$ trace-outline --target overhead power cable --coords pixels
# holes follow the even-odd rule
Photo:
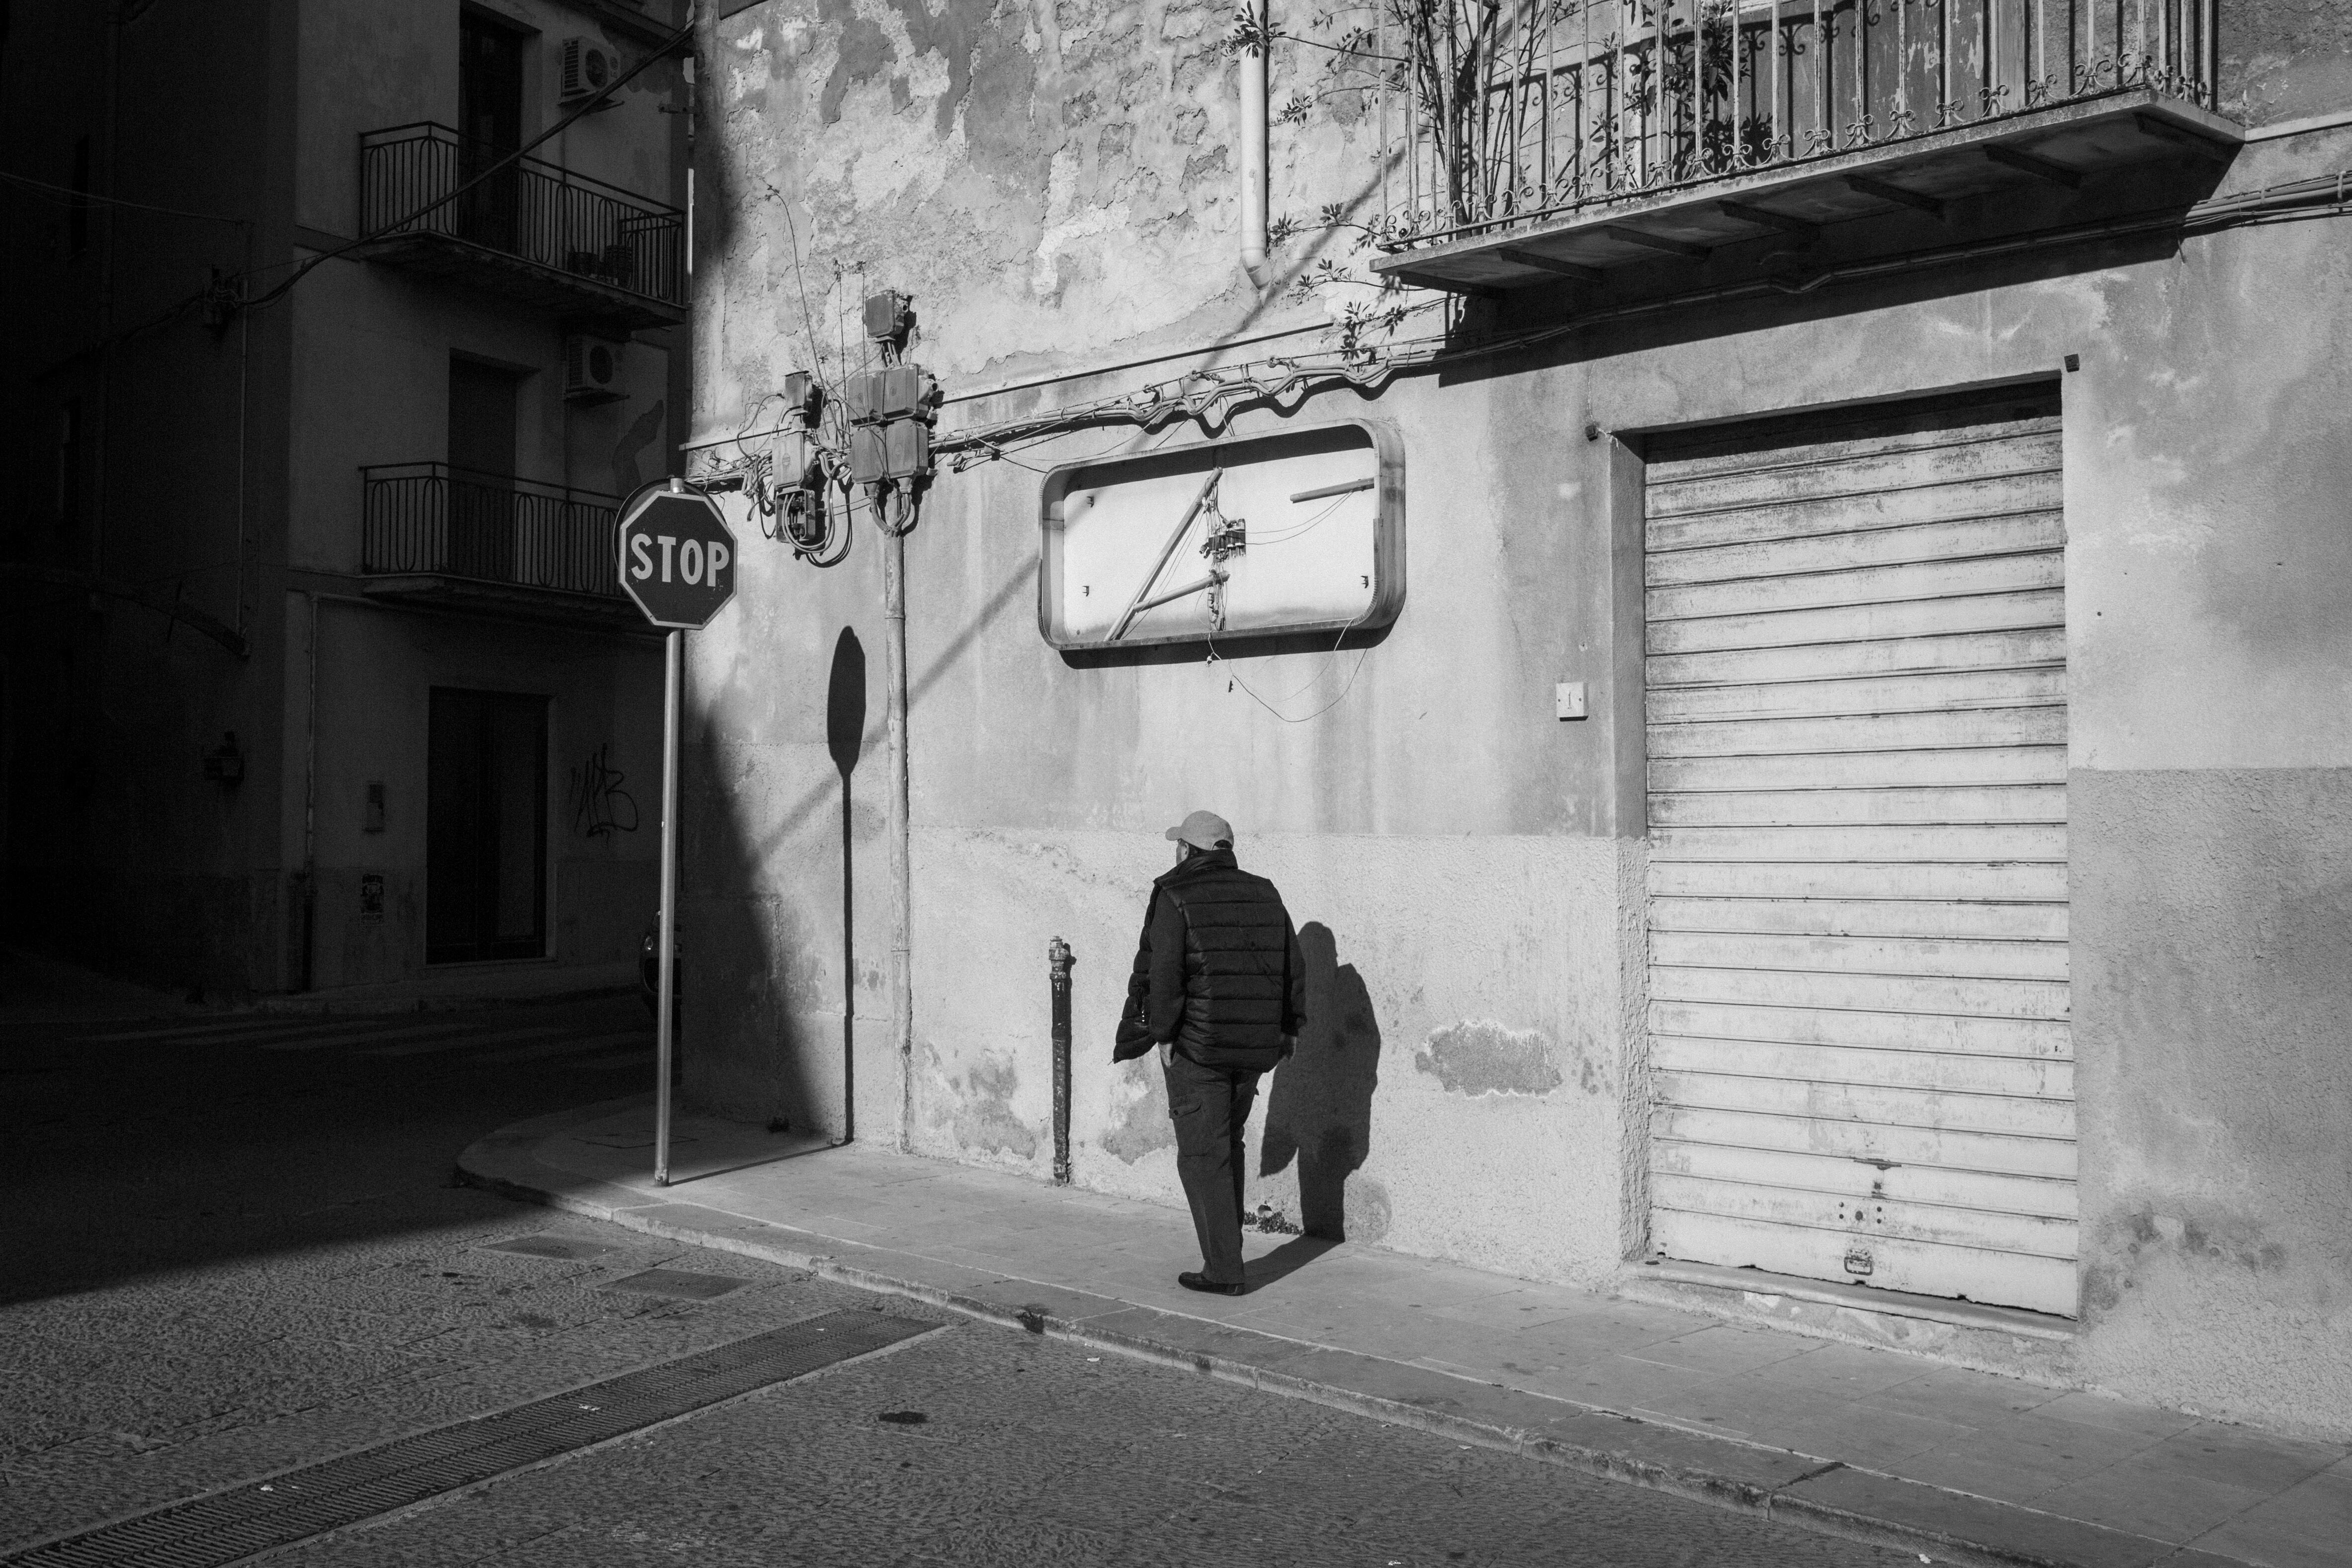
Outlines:
[[[381,228],[313,256],[279,284],[248,302],[253,309],[276,303],[320,264],[401,230],[454,201],[512,164],[594,110],[690,35],[695,24],[691,19],[612,81],[609,86],[540,133],[449,191]]]
[[[56,184],[5,171],[0,171],[0,181],[67,198],[63,205],[85,205],[120,207],[202,221],[216,222],[244,227],[251,226],[252,219],[218,214],[200,213],[134,201]]]
[[[933,451],[951,458],[972,453],[982,461],[1051,437],[1112,425],[1138,425],[1150,431],[1175,419],[1222,420],[1244,405],[1285,400],[1342,384],[1367,391],[1392,376],[1525,350],[1598,326],[1696,305],[1808,293],[1819,289],[1958,262],[2155,234],[2209,234],[2231,227],[2352,215],[2352,169],[2204,200],[2173,211],[2136,218],[2106,219],[1990,240],[1965,241],[1925,251],[1830,267],[1807,276],[1780,274],[1591,310],[1542,329],[1450,347],[1441,336],[1409,340],[1347,352],[1332,349],[1193,372],[1129,392],[1095,398],[1046,414],[999,421],[941,434],[933,442]]]

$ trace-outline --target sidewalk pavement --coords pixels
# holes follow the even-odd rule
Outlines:
[[[1198,1259],[1186,1212],[923,1158],[816,1143],[743,1124],[683,1115],[674,1121],[671,1187],[651,1184],[651,1096],[521,1122],[472,1145],[459,1167],[477,1184],[675,1238],[803,1268],[847,1283],[914,1296],[985,1318],[1597,1473],[1949,1561],[2164,1568],[2342,1568],[2352,1562],[2352,1450],[1927,1361],[1342,1243],[1246,1234],[1250,1293],[1228,1299],[1181,1291],[1173,1276]]]

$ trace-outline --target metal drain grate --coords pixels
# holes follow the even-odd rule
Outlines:
[[[504,1411],[412,1436],[32,1547],[4,1561],[29,1568],[214,1568],[413,1504],[928,1332],[936,1325],[866,1310],[840,1310]]]

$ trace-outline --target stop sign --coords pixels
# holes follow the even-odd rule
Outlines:
[[[736,540],[715,504],[702,491],[675,489],[652,491],[629,507],[618,521],[617,538],[621,585],[654,626],[700,630],[731,598],[735,585]]]

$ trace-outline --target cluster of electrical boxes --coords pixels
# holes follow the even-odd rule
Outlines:
[[[937,382],[919,365],[902,363],[849,375],[843,383],[842,407],[850,426],[849,454],[852,481],[859,484],[909,480],[927,473],[930,464],[929,437],[938,399]]]
[[[913,321],[907,296],[886,290],[864,300],[864,325],[883,363],[845,375],[835,394],[846,428],[847,480],[854,485],[905,485],[928,476],[931,465],[930,438],[940,400],[938,381],[921,367],[902,358]],[[814,493],[825,480],[820,468],[826,391],[810,374],[797,371],[786,378],[782,395],[791,416],[771,441],[771,483],[779,493]]]

